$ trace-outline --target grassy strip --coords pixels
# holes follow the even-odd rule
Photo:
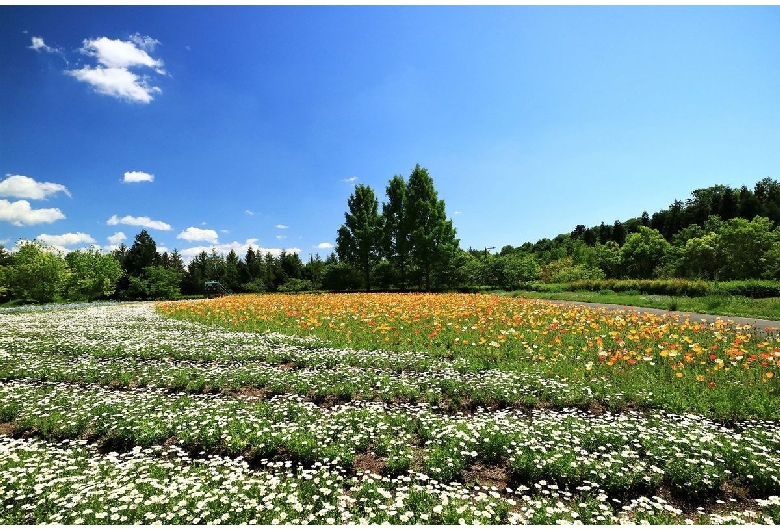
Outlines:
[[[520,291],[510,292],[512,296],[535,299],[580,301],[653,308],[672,311],[690,312],[723,316],[735,316],[780,321],[780,298],[768,298],[756,299],[743,296],[737,296],[714,294],[696,297],[682,296],[638,294],[633,292],[585,291],[569,291],[562,290],[554,292]]]

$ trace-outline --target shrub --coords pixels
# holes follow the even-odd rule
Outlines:
[[[759,298],[780,297],[780,282],[765,280],[743,280],[739,281],[722,282],[715,284],[714,292],[718,294],[737,296],[743,296],[753,298]]]
[[[654,294],[659,295],[682,296],[702,296],[708,294],[711,290],[710,284],[701,280],[676,279],[639,280],[635,279],[619,280],[612,279],[594,280],[583,280],[571,282],[567,289],[573,291],[586,290],[595,292],[609,290],[616,292]]]

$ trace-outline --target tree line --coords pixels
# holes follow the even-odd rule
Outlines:
[[[203,251],[186,264],[177,250],[161,253],[147,230],[141,230],[130,247],[123,245],[107,255],[95,247],[63,254],[36,241],[20,243],[13,253],[0,246],[0,303],[12,300],[41,302],[68,301],[164,299],[203,295],[205,281],[217,281],[232,292],[292,292],[314,290],[431,290],[489,288],[517,289],[534,283],[565,283],[579,280],[618,279],[683,278],[710,280],[780,279],[780,184],[766,177],[752,188],[734,189],[721,185],[693,191],[688,201],[675,201],[668,209],[622,221],[590,227],[578,224],[572,232],[516,246],[506,245],[498,253],[488,253],[487,249],[461,249],[451,220],[427,170],[417,164],[407,179],[397,174],[388,182],[381,205],[372,187],[358,184],[346,203],[345,221],[337,231],[335,252],[323,259],[317,254],[304,263],[297,253],[282,252],[275,256],[250,247],[242,257],[232,250],[226,255]]]

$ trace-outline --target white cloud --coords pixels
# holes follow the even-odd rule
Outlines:
[[[136,34],[126,41],[104,37],[84,41],[80,52],[84,55],[95,58],[99,64],[95,67],[87,65],[77,70],[69,70],[65,72],[81,81],[90,84],[98,93],[133,102],[150,103],[156,94],[163,92],[160,88],[150,84],[151,78],[147,75],[138,75],[129,69],[134,68],[149,68],[158,74],[166,75],[162,60],[151,57],[147,51],[152,51],[159,41]]]
[[[76,233],[68,233],[60,235],[56,235],[42,234],[38,235],[36,239],[50,245],[63,249],[66,247],[83,244],[95,244],[96,242],[94,238],[88,234],[78,232]]]
[[[45,223],[51,223],[66,217],[58,208],[38,209],[32,209],[29,202],[25,200],[10,202],[0,198],[0,221],[6,221],[11,223],[16,226],[21,226]]]
[[[45,44],[44,39],[40,37],[32,37],[31,41],[32,43],[29,48],[38,51],[43,51],[49,53],[59,53],[59,49],[51,47]]]
[[[218,236],[216,231],[209,229],[201,229],[193,227],[189,227],[176,236],[179,239],[183,239],[189,241],[204,241],[216,245],[218,242]]]
[[[147,51],[153,51],[157,44],[161,44],[159,41],[148,36],[143,37],[138,33],[129,37],[132,42],[133,42],[140,48]]]
[[[161,221],[153,220],[148,217],[142,216],[144,217],[125,216],[119,219],[116,214],[111,217],[107,220],[107,224],[111,226],[121,224],[132,226],[140,226],[146,228],[160,230],[170,230],[173,228],[168,224]]]
[[[79,70],[70,70],[66,72],[78,80],[92,85],[98,93],[115,97],[133,102],[150,103],[153,99],[153,94],[162,92],[159,87],[150,86],[146,77],[141,77],[124,68],[93,68],[86,66]]]
[[[118,245],[123,241],[127,239],[127,237],[123,232],[119,231],[112,235],[107,237],[108,242],[112,245]]]
[[[225,243],[208,246],[198,246],[182,249],[180,253],[184,261],[187,263],[202,252],[211,253],[212,249],[216,250],[217,254],[226,255],[233,249],[239,257],[243,258],[246,254],[247,250],[251,246],[255,252],[263,256],[268,253],[274,256],[279,256],[283,250],[288,253],[300,254],[302,249],[293,247],[284,249],[280,248],[267,248],[257,245],[258,238],[247,239],[243,244],[236,241],[229,243]]]
[[[100,64],[108,68],[126,69],[137,66],[144,66],[157,69],[158,73],[165,73],[162,69],[163,62],[152,58],[146,50],[152,51],[155,44],[160,43],[149,37],[141,37],[137,34],[128,41],[103,37],[96,39],[83,41],[83,46],[80,51],[85,55],[95,57]],[[151,47],[143,44],[152,43]]]
[[[289,228],[288,226],[280,224],[278,224],[274,226],[276,227],[274,228],[281,229],[285,229]]]
[[[229,230],[225,229],[221,229],[220,232],[221,233],[225,234],[229,234]]]
[[[330,243],[326,242],[323,242],[316,245],[316,248],[321,249],[330,249],[334,248],[334,245]]]
[[[154,175],[141,171],[131,171],[129,172],[125,172],[124,175],[123,182],[154,182]]]
[[[282,240],[286,238],[288,236],[284,235],[277,235],[276,238],[280,240]]]
[[[246,211],[245,209],[245,212],[246,214],[251,216],[255,215],[253,211],[247,209]]]
[[[0,182],[0,196],[4,196],[39,200],[44,199],[51,195],[62,192],[70,197],[70,193],[64,185],[48,182],[38,182],[29,177],[21,175],[12,175],[8,174],[6,179]]]
[[[357,177],[353,177],[355,176],[344,179],[342,179],[341,182],[352,183],[356,181],[357,179]]]

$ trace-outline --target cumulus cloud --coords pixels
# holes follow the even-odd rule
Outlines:
[[[104,37],[84,41],[80,51],[83,55],[95,58],[98,64],[94,67],[86,65],[80,69],[65,71],[80,81],[90,84],[99,93],[132,102],[148,103],[152,101],[155,95],[163,92],[160,88],[151,84],[151,77],[147,75],[138,75],[130,68],[148,68],[161,75],[167,74],[163,68],[163,61],[152,57],[148,52],[153,51],[155,46],[159,41],[150,37],[143,37],[137,34],[126,41]]]
[[[132,226],[139,226],[146,228],[160,230],[170,230],[173,228],[168,224],[161,221],[151,219],[145,216],[141,217],[127,216],[120,218],[116,215],[114,215],[107,220],[107,224],[111,226],[121,224]]]
[[[111,246],[112,245],[118,245],[123,241],[127,239],[127,237],[123,232],[119,231],[110,236],[106,237]]]
[[[48,182],[37,182],[32,178],[21,175],[12,175],[8,174],[6,179],[0,182],[0,196],[21,198],[38,200],[45,199],[49,196],[57,193],[62,192],[70,197],[70,193],[64,185]]]
[[[130,183],[139,182],[154,182],[154,175],[141,171],[131,171],[129,172],[125,172],[124,175],[123,182],[132,182]]]
[[[78,232],[76,233],[68,233],[60,235],[39,234],[36,239],[49,245],[57,247],[61,249],[75,245],[88,244],[95,244],[97,241],[88,234]]]
[[[29,202],[25,200],[11,202],[0,198],[0,221],[4,221],[9,222],[15,226],[22,226],[39,224],[44,223],[51,223],[61,219],[65,219],[65,215],[57,208],[39,209],[32,209]]]
[[[316,248],[321,249],[330,249],[334,248],[334,245],[330,243],[327,242],[323,242],[316,245]]]
[[[238,256],[243,257],[251,245],[255,252],[263,256],[268,253],[274,256],[279,256],[283,250],[289,254],[300,254],[302,249],[293,247],[289,248],[268,248],[257,245],[258,238],[247,239],[244,243],[235,241],[228,243],[224,243],[207,246],[195,246],[181,250],[180,253],[184,261],[188,263],[202,252],[211,253],[213,249],[220,255],[227,255],[231,250],[235,251]]]
[[[73,70],[66,72],[78,80],[92,85],[96,92],[132,102],[148,103],[152,101],[155,93],[161,93],[160,87],[150,86],[147,79],[137,75],[124,68],[93,68],[86,66],[79,70]]]
[[[202,229],[194,227],[189,227],[176,236],[179,239],[183,239],[189,241],[204,241],[216,245],[218,242],[218,235],[216,231],[209,229]]]
[[[154,59],[146,52],[153,50],[158,41],[149,37],[142,37],[137,34],[126,41],[104,37],[90,40],[84,40],[81,50],[82,54],[96,58],[99,64],[108,68],[128,68],[138,66],[143,66],[152,68],[163,75],[165,72],[162,68],[163,64],[161,60]]]

